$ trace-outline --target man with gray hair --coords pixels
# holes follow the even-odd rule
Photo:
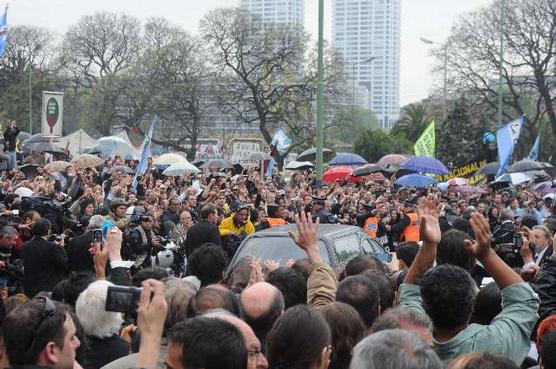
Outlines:
[[[93,215],[90,219],[86,232],[79,236],[73,238],[69,243],[66,249],[68,256],[69,269],[76,272],[85,271],[95,273],[94,263],[90,250],[93,245],[93,231],[101,229],[105,219],[100,215]]]
[[[0,261],[5,263],[9,261],[11,254],[12,250],[16,245],[17,240],[19,236],[18,231],[14,227],[10,226],[4,226],[0,228]]]
[[[371,332],[375,333],[386,330],[399,329],[414,333],[420,337],[427,344],[432,347],[433,343],[432,336],[432,323],[429,317],[425,314],[414,309],[408,309],[402,306],[398,306],[387,310],[376,319],[371,328]]]
[[[424,342],[416,335],[412,333],[397,329],[392,330],[387,330],[372,334],[363,340],[354,348],[350,369],[440,369],[444,366],[441,361],[433,349]]]

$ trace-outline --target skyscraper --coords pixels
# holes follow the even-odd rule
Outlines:
[[[391,128],[400,115],[399,96],[400,74],[400,36],[401,0],[333,0],[332,23],[332,45],[343,54],[346,65],[346,72],[349,77],[348,83],[358,86],[365,86],[368,91],[368,107],[374,111],[382,128]]]
[[[303,0],[240,0],[240,7],[245,9],[254,14],[260,16],[263,23],[270,23],[287,24],[291,26],[293,30],[303,30],[304,12]]]

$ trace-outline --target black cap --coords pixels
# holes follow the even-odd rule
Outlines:
[[[267,207],[267,211],[270,212],[274,211],[278,211],[280,206],[277,204],[268,204]]]
[[[370,204],[364,203],[363,202],[362,207],[368,210],[374,210],[374,206]]]
[[[416,203],[413,201],[409,200],[405,200],[404,203],[404,207],[408,207],[412,208],[416,206]]]

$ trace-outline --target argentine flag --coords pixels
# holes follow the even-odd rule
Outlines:
[[[540,135],[537,135],[537,137],[534,143],[528,156],[528,159],[535,161],[537,161],[539,156],[540,146]]]
[[[155,127],[159,120],[158,116],[155,116],[151,123],[147,134],[144,139],[143,149],[138,167],[137,168],[135,176],[132,183],[132,188],[136,190],[138,183],[138,177],[147,171],[148,159],[151,154],[151,149],[150,149],[152,137],[154,133]]]
[[[0,57],[2,56],[5,49],[6,40],[7,28],[7,17],[8,7],[6,6],[4,13],[0,18]]]
[[[514,149],[516,143],[520,135],[521,130],[524,123],[525,116],[521,116],[516,120],[512,122],[507,124],[498,130],[496,134],[497,140],[499,158],[500,164],[500,168],[496,175],[497,178],[502,175],[505,171],[511,159]]]

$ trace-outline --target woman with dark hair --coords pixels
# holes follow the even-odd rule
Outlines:
[[[349,305],[341,302],[334,302],[323,307],[321,311],[330,328],[332,340],[332,351],[329,369],[345,369],[349,368],[352,354],[352,350],[360,340],[364,338],[365,331],[365,327],[359,315],[355,309]]]
[[[496,229],[499,224],[500,226],[499,213],[499,208],[495,206],[492,206],[488,211],[488,220],[490,225],[490,229],[492,230]]]
[[[267,356],[270,369],[307,369],[312,368],[327,369],[330,363],[331,345],[331,333],[328,325],[322,314],[318,311],[307,307],[303,305],[298,305],[289,309],[280,316],[268,336],[268,345]]]

